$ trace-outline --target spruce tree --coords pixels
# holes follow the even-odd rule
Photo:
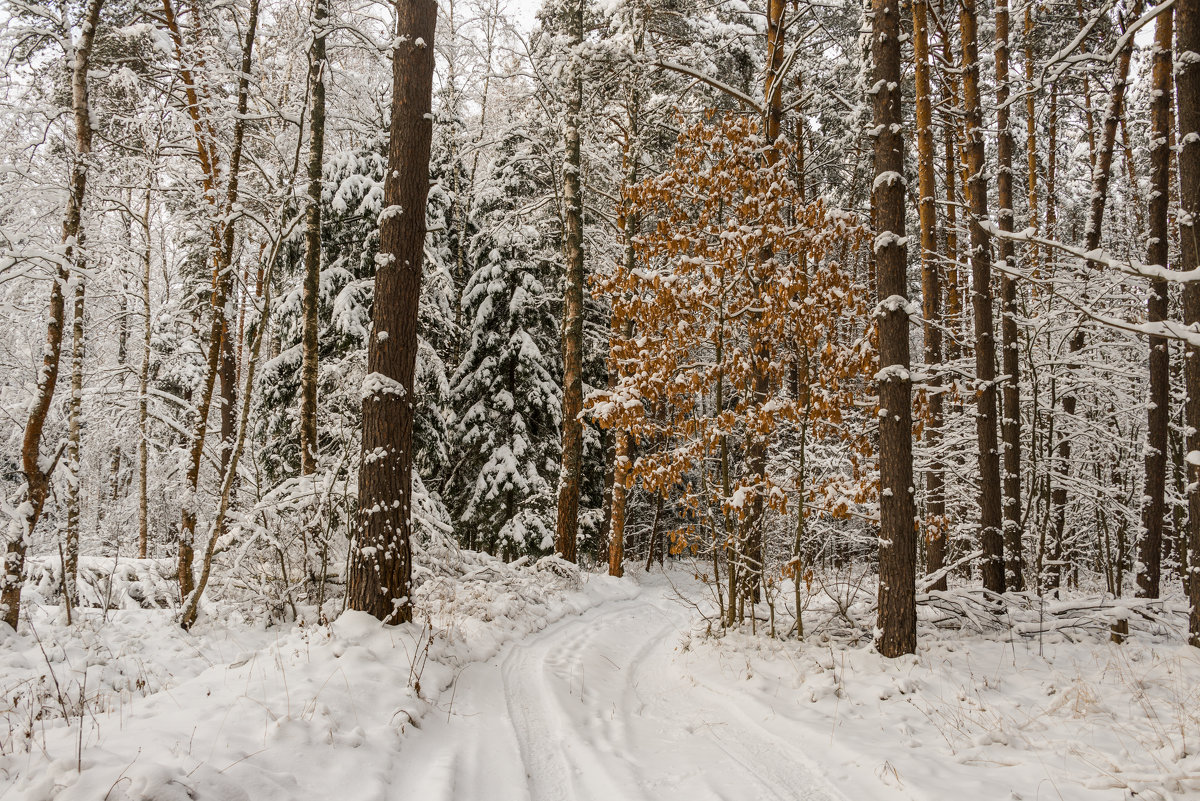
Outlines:
[[[462,361],[451,381],[451,401],[455,414],[455,434],[460,447],[449,483],[449,500],[456,525],[464,533],[467,545],[512,556],[553,548],[555,491],[560,457],[561,392],[558,373],[557,328],[543,276],[553,256],[541,234],[517,208],[534,191],[530,163],[520,131],[511,131],[499,145],[495,162],[476,199],[479,230],[470,243],[468,257],[472,270],[463,293],[463,317],[468,332]]]

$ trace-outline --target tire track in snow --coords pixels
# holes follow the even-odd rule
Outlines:
[[[819,773],[803,741],[791,743],[756,720],[741,707],[762,708],[763,701],[733,687],[726,692],[684,676],[673,657],[679,634],[692,624],[692,611],[670,601],[666,587],[652,586],[635,599],[610,602],[557,622],[509,647],[488,663],[469,666],[458,679],[452,713],[424,723],[405,745],[394,768],[400,785],[413,790],[404,796],[425,801],[677,801],[846,801],[846,797]]]

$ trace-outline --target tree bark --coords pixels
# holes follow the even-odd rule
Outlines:
[[[148,176],[145,200],[141,224],[145,238],[145,245],[142,255],[141,293],[143,324],[142,361],[139,374],[138,419],[139,438],[138,449],[139,470],[138,478],[138,557],[143,559],[148,557],[149,534],[148,513],[148,462],[149,456],[148,397],[152,336],[151,297],[151,269],[152,245],[150,225],[152,176]]]
[[[412,522],[413,408],[419,301],[426,227],[425,213],[429,187],[429,161],[432,135],[431,104],[437,7],[435,0],[394,0],[397,24],[393,63],[393,100],[379,263],[375,281],[374,322],[368,353],[368,377],[363,389],[363,424],[362,463],[359,476],[359,517],[356,541],[352,544],[348,596],[349,608],[368,612],[380,620],[395,623],[411,621]]]
[[[936,372],[942,368],[943,351],[942,347],[941,286],[937,249],[936,186],[929,57],[928,0],[914,0],[912,5],[915,72],[916,136],[918,177],[918,208],[920,228],[924,359],[932,376],[927,381],[928,420],[925,429],[925,444],[930,453],[930,466],[926,476],[925,522],[926,526],[926,572],[931,573],[940,570],[945,562],[947,527],[946,523],[944,466],[939,451],[942,439],[943,413],[942,379]]]
[[[41,450],[42,436],[55,391],[60,363],[65,315],[64,292],[72,270],[81,266],[82,213],[84,205],[92,139],[87,78],[92,48],[104,0],[89,0],[82,23],[79,43],[74,47],[71,84],[72,92],[72,111],[75,133],[75,151],[62,230],[63,250],[52,285],[42,365],[22,440],[22,464],[25,480],[24,516],[18,538],[7,543],[3,574],[0,578],[0,605],[3,621],[15,629],[19,620],[25,554],[45,504],[55,459],[46,459]]]
[[[874,201],[876,227],[875,250],[879,305],[876,311],[880,354],[880,371],[877,377],[880,403],[879,422],[880,498],[878,651],[889,658],[916,651],[915,569],[916,549],[912,454],[911,381],[909,370],[909,327],[905,233],[904,139],[902,134],[900,9],[898,0],[872,0],[874,79],[875,164]]]
[[[563,180],[564,246],[565,268],[562,337],[564,371],[562,413],[562,457],[558,496],[555,549],[557,555],[570,562],[576,562],[583,451],[582,406],[584,271],[580,125],[583,85],[578,59],[582,57],[579,51],[583,41],[583,0],[574,0],[569,16],[571,48],[564,131],[565,157]]]
[[[1048,471],[1046,479],[1051,508],[1055,510],[1054,522],[1049,535],[1049,542],[1042,550],[1039,572],[1039,592],[1057,591],[1061,584],[1066,489],[1063,481],[1052,482],[1052,475],[1061,474],[1061,470],[1056,468]],[[1048,107],[1048,136],[1046,180],[1046,236],[1055,237],[1057,229],[1057,162],[1058,86],[1051,83]],[[1052,437],[1047,436],[1048,456],[1052,460],[1055,447]],[[1055,384],[1051,378],[1051,406],[1055,401],[1054,392]]]
[[[69,479],[66,507],[66,539],[63,562],[63,591],[68,605],[72,608],[79,607],[76,583],[79,549],[81,511],[80,507],[81,489],[80,451],[82,424],[83,365],[85,342],[85,316],[86,280],[82,271],[75,279],[71,359],[71,395],[69,404],[67,456]]]
[[[1001,516],[1001,482],[997,436],[997,403],[994,326],[992,309],[990,236],[983,226],[988,216],[988,194],[977,35],[977,16],[975,0],[963,0],[960,15],[963,56],[963,92],[966,132],[967,185],[971,215],[970,227],[977,386],[977,436],[980,479],[980,542],[983,552],[982,575],[984,588],[1000,594],[1006,589]]]
[[[1139,544],[1137,580],[1137,597],[1160,598],[1162,551],[1169,420],[1170,412],[1170,361],[1168,340],[1160,337],[1149,337],[1149,389],[1147,419],[1147,437],[1144,460],[1144,487],[1142,507],[1142,536]],[[1147,263],[1169,268],[1169,205],[1171,116],[1173,9],[1165,9],[1157,19],[1152,73],[1150,153],[1150,195],[1148,207],[1148,232]],[[1167,320],[1169,295],[1167,280],[1152,280],[1147,305],[1147,320],[1152,323]]]
[[[753,485],[749,511],[739,522],[740,552],[742,556],[743,580],[742,590],[745,598],[752,603],[760,602],[764,565],[763,552],[763,524],[767,477],[768,438],[759,432],[748,432],[745,455],[747,473]],[[763,127],[766,144],[764,159],[767,168],[776,165],[780,156],[775,144],[781,136],[783,111],[782,94],[782,69],[784,57],[785,5],[784,0],[769,0],[767,6],[767,44]],[[768,372],[772,356],[769,344],[752,338],[750,345],[752,357],[751,400],[753,407],[761,407],[770,391]],[[770,248],[763,248],[757,257],[764,264],[775,256]],[[758,319],[757,311],[751,315]]]
[[[321,207],[325,119],[326,32],[328,25],[328,0],[313,0],[313,40],[310,52],[309,77],[311,104],[309,121],[308,196],[305,237],[305,272],[302,301],[303,335],[301,375],[300,429],[301,475],[311,475],[317,470],[317,427],[318,342],[322,212]]]
[[[1002,433],[1003,445],[1003,534],[1006,565],[1005,588],[1018,592],[1024,590],[1024,562],[1022,530],[1020,368],[1018,342],[1016,281],[1005,271],[1001,274],[1002,342],[1002,363],[1004,372]],[[996,32],[995,65],[997,86],[998,168],[997,172],[998,224],[1001,231],[1012,233],[1014,227],[1012,162],[1014,146],[1009,120],[1009,57],[1009,0],[998,0],[996,8]],[[1003,271],[1015,268],[1014,247],[1012,240],[1001,238],[998,249]]]
[[[205,378],[196,412],[196,421],[192,432],[184,501],[182,505],[177,574],[182,600],[187,600],[195,588],[193,568],[199,477],[213,392],[218,376],[222,381],[221,442],[221,468],[227,468],[232,452],[233,429],[236,412],[236,360],[233,353],[230,321],[226,308],[232,291],[232,266],[235,220],[233,215],[238,196],[239,179],[248,104],[249,82],[259,5],[258,0],[251,0],[237,88],[237,104],[223,213],[214,235],[215,263],[210,305],[212,311]],[[209,124],[204,118],[198,102],[191,73],[181,69],[185,79],[201,165],[216,169],[215,148]],[[172,11],[166,16],[179,53],[182,59],[182,39]],[[205,183],[211,204],[215,205],[215,173],[206,174]],[[170,0],[163,0],[165,12],[171,9]]]
[[[1181,213],[1178,218],[1181,248],[1181,270],[1188,271],[1200,268],[1200,149],[1200,0],[1180,0],[1175,7],[1177,31],[1175,67],[1176,93],[1178,109],[1178,160]],[[1200,458],[1200,403],[1200,352],[1190,344],[1186,349],[1185,368],[1187,437],[1189,565],[1187,571],[1187,583],[1190,606],[1189,627],[1189,644],[1200,648],[1200,559],[1195,558],[1200,552]],[[1192,281],[1184,284],[1184,307],[1185,323],[1192,327],[1200,323],[1200,283]]]
[[[959,270],[957,177],[959,170],[958,158],[957,125],[952,115],[958,106],[958,100],[951,68],[954,62],[948,32],[942,31],[942,59],[949,74],[944,76],[944,86],[941,101],[946,117],[943,123],[944,173],[946,217],[945,221],[946,305],[943,319],[951,335],[946,349],[948,361],[955,362],[963,355],[960,339],[963,329],[963,299],[960,291]]]
[[[1035,232],[1039,231],[1038,159],[1036,128],[1034,80],[1033,19],[1033,3],[1026,3],[1024,10],[1024,66],[1026,86],[1025,96],[1028,224]],[[1031,273],[1036,279],[1040,274],[1040,250],[1035,243],[1030,248]]]
[[[614,480],[611,504],[611,524],[609,546],[609,576],[623,577],[625,508],[627,490],[626,481],[630,465],[629,444],[630,437],[623,432],[617,432],[616,452],[614,458]]]
[[[606,481],[610,482],[607,495],[606,533],[609,552],[610,575],[623,576],[625,513],[627,491],[626,478],[631,467],[633,442],[630,434],[623,430],[615,430],[612,462]],[[623,150],[623,179],[621,203],[617,224],[622,240],[623,250],[622,254],[623,268],[628,272],[634,270],[635,254],[633,238],[638,229],[639,215],[626,195],[626,191],[637,183],[639,158],[640,94],[635,77],[627,97],[626,134]],[[633,336],[634,325],[632,320],[626,320],[623,326],[622,336],[627,339]],[[610,391],[615,385],[617,365],[613,362],[610,366]],[[634,45],[640,53],[643,40],[640,29]]]

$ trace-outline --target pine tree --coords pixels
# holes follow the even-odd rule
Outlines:
[[[393,62],[393,91],[388,166],[384,184],[384,211],[380,213],[381,243],[376,276],[372,334],[368,349],[368,374],[363,383],[363,417],[362,462],[359,475],[359,525],[351,551],[348,597],[349,606],[390,622],[408,622],[412,616],[410,589],[412,570],[413,433],[417,335],[426,225],[425,213],[429,187],[429,160],[432,135],[431,106],[434,59],[433,45],[437,13],[436,3],[425,0],[396,3],[397,26]]]
[[[543,278],[549,264],[547,248],[538,230],[524,222],[516,207],[535,190],[521,132],[513,130],[500,144],[497,158],[475,201],[480,229],[471,242],[467,258],[473,269],[464,291],[462,317],[467,325],[468,336],[462,362],[452,379],[451,403],[455,413],[454,432],[459,445],[448,493],[455,521],[471,546],[513,557],[525,552],[550,550],[554,544],[554,492],[558,476],[562,395],[558,373],[557,330]]]

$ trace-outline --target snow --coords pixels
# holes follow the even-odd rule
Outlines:
[[[361,389],[361,397],[363,401],[374,397],[386,395],[394,395],[399,398],[403,398],[407,393],[405,387],[399,382],[381,373],[371,372],[364,377]]]
[[[462,553],[453,557],[454,571],[434,575],[424,567],[416,602],[418,622],[389,628],[363,613],[345,612],[329,626],[297,625],[290,629],[266,628],[234,616],[209,615],[189,634],[176,627],[171,610],[133,610],[103,613],[95,609],[75,610],[83,623],[69,629],[53,607],[34,607],[30,632],[0,634],[0,689],[9,703],[0,741],[0,796],[27,801],[89,799],[271,799],[382,798],[403,777],[391,767],[417,720],[439,709],[457,676],[468,664],[493,657],[509,642],[604,601],[629,597],[633,590],[604,576],[582,580],[576,568],[550,557],[535,564],[508,565],[484,554]]]
[[[58,607],[33,605],[29,630],[0,634],[0,689],[11,702],[0,737],[0,797],[28,799],[394,799],[787,799],[1063,799],[1184,798],[1200,790],[1200,758],[1192,744],[1200,733],[1200,652],[1183,644],[1171,625],[1148,624],[1135,602],[1109,603],[1096,628],[1057,629],[1032,637],[1036,614],[1078,621],[1079,601],[1051,602],[1042,610],[1013,601],[1008,618],[985,615],[978,628],[939,628],[944,610],[966,602],[961,590],[924,596],[918,655],[885,660],[870,646],[869,625],[846,627],[819,598],[808,608],[809,638],[802,642],[714,626],[709,591],[681,568],[618,579],[584,573],[554,557],[510,563],[446,546],[433,568],[418,566],[414,623],[389,628],[364,613],[344,612],[331,624],[269,628],[215,604],[190,634],[175,627],[169,609],[75,610],[81,622],[68,629]],[[1107,621],[1128,619],[1132,633],[1124,646],[1107,642]],[[1182,616],[1182,606],[1166,603],[1160,621]],[[847,607],[852,618],[870,612],[861,599]]]

